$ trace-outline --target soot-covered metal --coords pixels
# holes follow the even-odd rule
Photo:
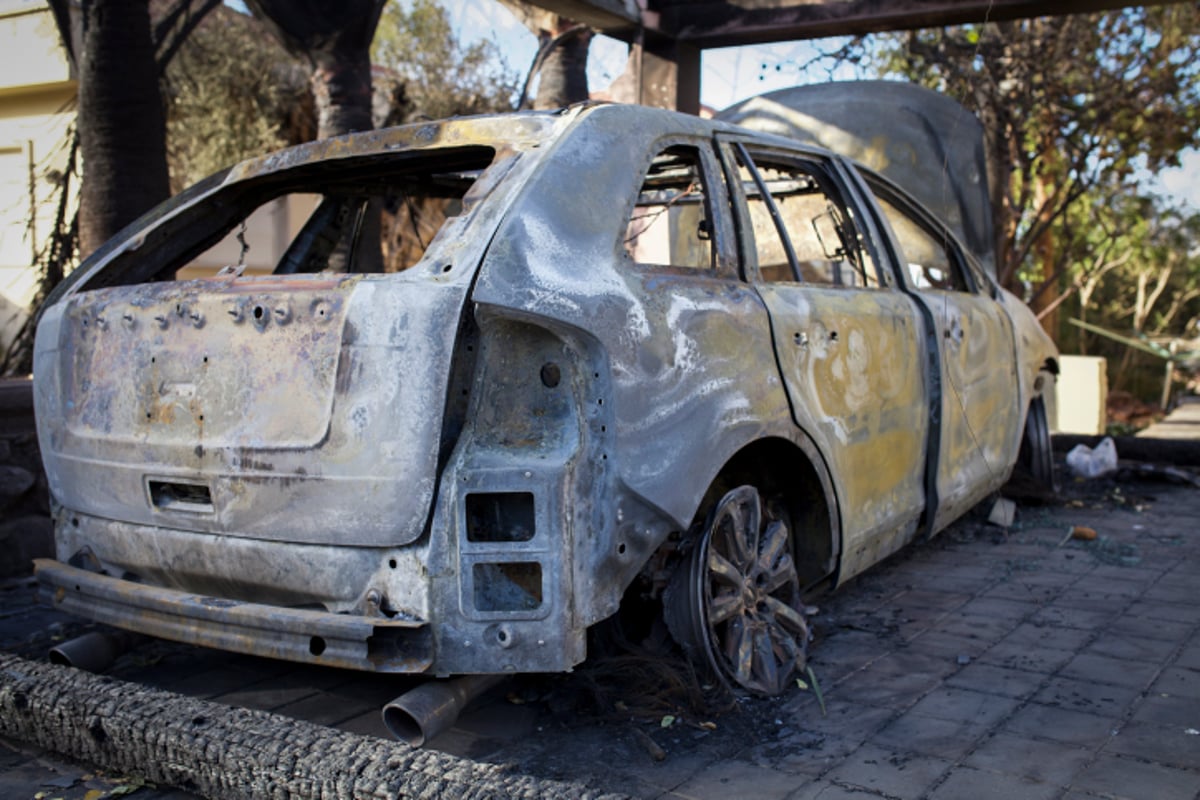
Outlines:
[[[238,165],[157,208],[86,261],[50,300],[39,325],[34,369],[38,430],[56,508],[57,559],[37,565],[45,599],[74,613],[135,631],[247,653],[364,670],[440,674],[570,670],[586,657],[586,630],[615,613],[624,597],[661,605],[670,629],[692,658],[738,688],[777,694],[803,666],[809,635],[802,594],[813,584],[851,577],[922,531],[935,532],[1001,485],[1017,463],[1042,464],[1021,442],[1044,443],[1040,396],[1055,368],[1055,351],[1025,307],[1000,289],[947,228],[899,187],[831,152],[720,123],[637,106],[583,105],[562,111],[461,119],[353,135],[297,148]],[[225,237],[237,237],[254,209],[283,199],[312,209],[284,243],[274,268],[257,273],[241,261],[204,272],[200,255]]]

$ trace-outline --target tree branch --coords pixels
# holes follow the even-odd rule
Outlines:
[[[220,4],[222,0],[203,0],[202,6],[194,13],[189,13],[178,28],[162,29],[162,23],[155,29],[157,54],[156,59],[158,71],[160,77],[164,75],[168,66],[182,45],[204,18]],[[179,6],[190,11],[192,5],[191,0],[181,0],[180,4],[173,13],[177,14]],[[164,45],[163,40],[156,38],[158,34],[166,35],[170,31],[170,40]]]

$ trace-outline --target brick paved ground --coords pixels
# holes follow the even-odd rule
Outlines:
[[[1072,499],[1059,506],[1022,508],[1016,527],[1006,534],[979,523],[960,523],[932,542],[918,544],[822,599],[812,665],[823,691],[825,714],[813,692],[798,690],[778,700],[742,700],[726,713],[699,716],[667,700],[652,714],[634,716],[648,701],[630,684],[627,702],[609,693],[601,706],[588,701],[604,673],[585,668],[573,675],[527,678],[494,691],[433,746],[447,752],[513,767],[543,777],[584,780],[597,788],[651,798],[898,798],[1194,800],[1200,797],[1200,493],[1190,487],[1107,481],[1067,490]],[[385,735],[377,713],[381,705],[408,683],[155,643],[122,658],[117,676],[219,702],[260,708],[368,735]],[[99,798],[127,782],[10,742],[0,744],[0,797]],[[48,639],[74,634],[80,626],[56,614],[31,607],[29,583],[17,582],[0,591],[0,650],[41,654]],[[1063,538],[1074,525],[1092,527],[1101,537],[1091,544]],[[181,791],[141,789],[133,797],[185,799]],[[666,752],[661,762],[651,758],[647,737]],[[677,719],[663,728],[665,712]]]

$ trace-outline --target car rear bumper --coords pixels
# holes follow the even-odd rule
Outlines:
[[[102,623],[166,639],[247,654],[334,667],[389,673],[422,673],[433,664],[433,640],[427,623],[405,619],[378,618],[250,603],[151,586],[101,575],[44,558],[34,561],[40,599],[57,609]]]

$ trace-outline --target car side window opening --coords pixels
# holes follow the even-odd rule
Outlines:
[[[770,162],[760,158],[753,161],[753,170],[747,162],[748,155],[739,147],[739,176],[748,210],[761,279],[766,282],[800,282],[835,287],[879,288],[878,275],[869,257],[859,246],[845,206],[814,166]],[[795,263],[795,273],[788,257],[789,244]]]
[[[915,219],[893,204],[877,195],[878,203],[892,230],[900,250],[900,256],[905,265],[910,285],[919,290],[970,291],[958,258],[948,234],[932,230]]]
[[[623,239],[623,248],[629,258],[638,264],[701,269],[714,268],[713,231],[700,155],[697,148],[688,146],[674,146],[661,151],[652,161],[640,187]]]

